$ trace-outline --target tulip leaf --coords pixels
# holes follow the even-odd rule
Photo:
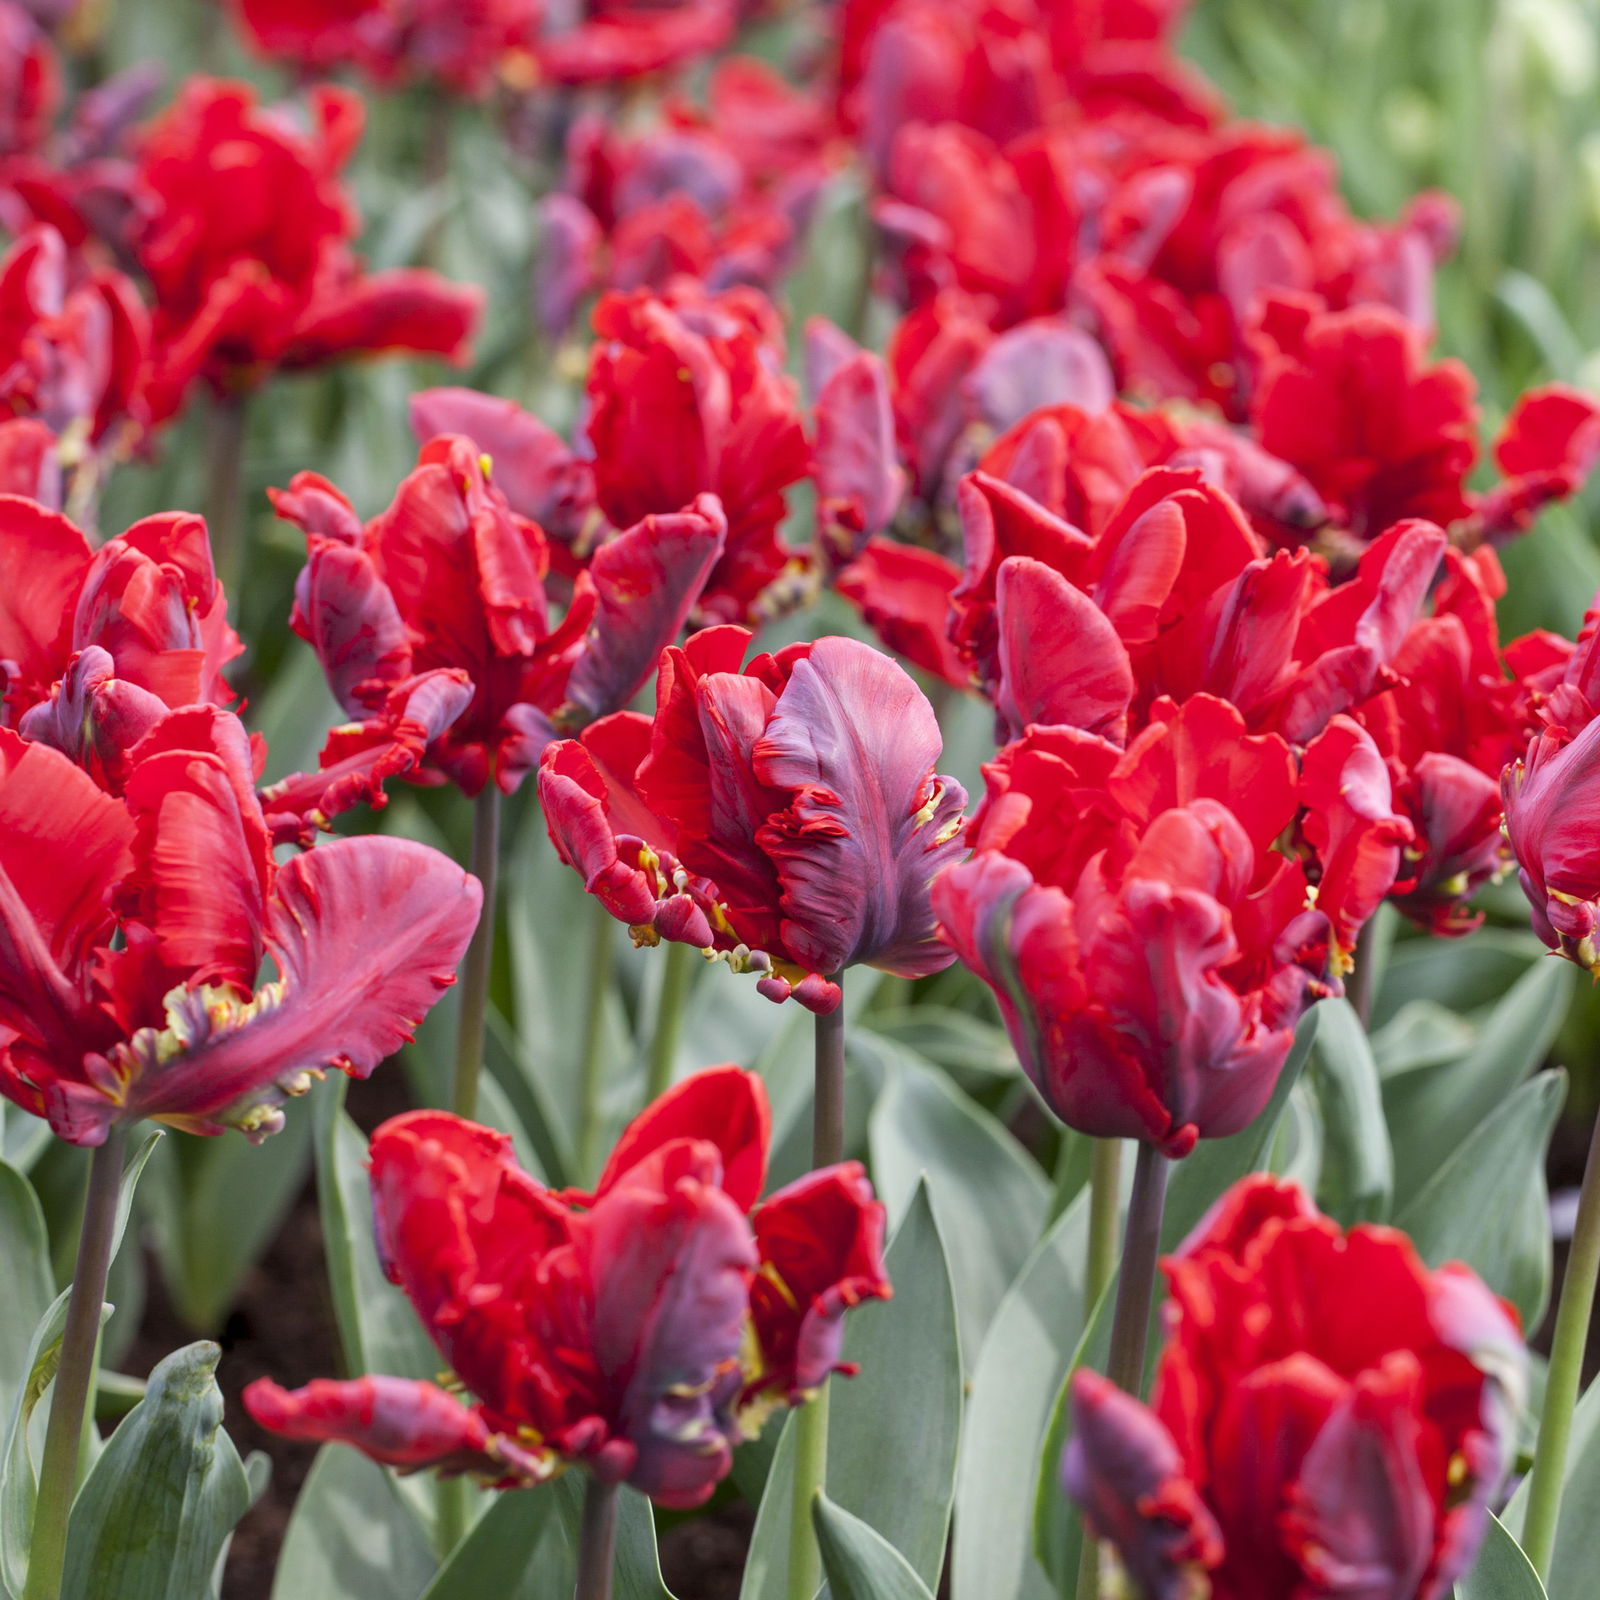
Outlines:
[[[868,1024],[875,1033],[914,1052],[934,1066],[944,1069],[964,1088],[977,1092],[1016,1079],[1020,1072],[1016,1054],[1003,1027],[952,1007],[920,1003],[873,1013]]]
[[[1521,1086],[1465,1138],[1395,1219],[1430,1266],[1461,1259],[1474,1268],[1491,1289],[1516,1304],[1526,1328],[1536,1327],[1548,1298],[1552,1268],[1544,1169],[1546,1149],[1566,1095],[1565,1073],[1548,1070]]]
[[[312,1119],[310,1106],[292,1100],[284,1106],[285,1124],[280,1132],[256,1147],[241,1137],[181,1138],[164,1142],[148,1191],[157,1197],[156,1251],[170,1298],[183,1321],[200,1332],[213,1332],[221,1326],[242,1281],[267,1248],[303,1186],[311,1164]],[[241,1206],[237,1196],[248,1193],[251,1203]]]
[[[351,1448],[329,1444],[321,1448],[296,1502],[274,1577],[272,1600],[305,1600],[314,1595],[337,1595],[342,1600],[418,1600],[434,1575],[435,1564],[423,1527],[399,1493],[391,1473]]]
[[[226,1540],[252,1500],[250,1484],[235,1447],[222,1428],[223,1400],[214,1378],[221,1348],[201,1341],[168,1355],[151,1373],[145,1397],[116,1429],[77,1495],[70,1518],[62,1600],[193,1600],[217,1594],[216,1573]]]
[[[1033,1521],[1033,1548],[1036,1559],[1050,1576],[1058,1593],[1070,1594],[1076,1582],[1083,1537],[1081,1516],[1060,1485],[1060,1464],[1071,1430],[1069,1387],[1071,1373],[1084,1366],[1103,1373],[1108,1361],[1117,1282],[1114,1275],[1074,1351],[1055,1399],[1036,1459],[1030,1497]]]
[[[1318,1024],[1307,1073],[1320,1112],[1323,1140],[1318,1202],[1322,1209],[1344,1224],[1386,1218],[1394,1183],[1394,1164],[1376,1064],[1367,1036],[1353,1007],[1343,999],[1329,999],[1317,1006]]]
[[[974,1362],[997,1306],[1034,1247],[1043,1228],[1049,1195],[1038,1167],[1003,1125],[958,1090],[945,1075],[917,1062],[915,1055],[884,1043],[893,1058],[886,1086],[870,1117],[870,1141],[873,1177],[893,1225],[900,1221],[924,1177],[946,1248],[955,1292],[963,1353]]]
[[[1600,1382],[1592,1382],[1574,1410],[1564,1478],[1562,1507],[1547,1573],[1547,1588],[1552,1600],[1589,1600],[1594,1590],[1594,1574],[1600,1570],[1600,1521],[1591,1512],[1600,1501]],[[1500,1516],[1507,1530],[1516,1540],[1522,1537],[1531,1480],[1525,1477]]]
[[[1491,1513],[1488,1518],[1485,1536],[1474,1565],[1456,1584],[1456,1600],[1546,1600],[1546,1591],[1530,1561],[1503,1523]]]
[[[1368,1026],[1375,1034],[1389,1025],[1406,1005],[1428,1001],[1458,1015],[1500,999],[1548,954],[1544,946],[1531,932],[1486,928],[1463,940],[1419,939],[1402,941],[1394,948],[1385,967],[1383,985],[1375,996]]]
[[[876,1531],[820,1493],[812,1509],[815,1532],[833,1600],[933,1600],[932,1594],[903,1556]]]
[[[534,1553],[557,1506],[556,1494],[542,1489],[501,1491],[467,1537],[456,1548],[424,1593],[423,1600],[473,1600],[488,1594],[499,1600],[511,1600],[523,1591],[518,1585],[527,1585],[532,1596],[531,1577],[536,1571],[547,1584],[550,1576],[542,1564],[535,1564]]]
[[[1565,1015],[1574,980],[1574,968],[1567,962],[1543,959],[1529,968],[1489,1013],[1471,1050],[1462,1059],[1396,1074],[1383,1082],[1384,1108],[1394,1148],[1405,1153],[1395,1173],[1394,1215],[1400,1216],[1448,1158],[1543,1060]]]
[[[43,1211],[31,1183],[11,1165],[0,1162],[0,1257],[7,1265],[6,1294],[0,1298],[0,1415],[8,1415],[29,1366],[28,1355],[34,1332],[56,1295],[50,1265],[48,1237]]]
[[[943,1562],[953,1494],[963,1388],[956,1318],[944,1248],[925,1183],[916,1192],[885,1256],[894,1299],[866,1304],[850,1313],[842,1359],[859,1364],[858,1377],[830,1380],[826,1492],[835,1503],[867,1523],[901,1553],[925,1585],[936,1586]],[[741,1592],[742,1600],[784,1600],[792,1521],[795,1418],[791,1415],[781,1435],[757,1518]]]
[[[583,1502],[588,1482],[587,1473],[570,1469],[549,1486],[505,1494],[480,1524],[480,1528],[498,1514],[507,1519],[519,1514],[538,1517],[541,1531],[518,1582],[505,1589],[466,1587],[428,1594],[428,1600],[461,1599],[487,1594],[498,1600],[540,1600],[572,1594],[575,1584]],[[673,1600],[660,1575],[652,1508],[643,1496],[625,1486],[619,1494],[613,1600]],[[550,1503],[544,1512],[516,1504],[536,1496]],[[477,1529],[462,1549],[477,1542]],[[507,1501],[514,1503],[508,1511],[500,1509]]]
[[[1084,1298],[1089,1196],[1082,1192],[1047,1233],[998,1308],[974,1367],[963,1426],[954,1514],[951,1578],[953,1600],[985,1600],[996,1594],[1011,1600],[1051,1600],[1054,1591],[1032,1556],[1033,1492],[1043,1438],[1057,1396],[1090,1311]]]

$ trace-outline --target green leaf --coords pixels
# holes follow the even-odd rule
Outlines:
[[[870,1525],[904,1556],[925,1584],[936,1586],[944,1557],[953,1493],[963,1393],[955,1310],[944,1251],[926,1185],[920,1185],[885,1256],[895,1298],[863,1305],[850,1313],[842,1358],[860,1364],[857,1378],[831,1381],[826,1491],[833,1501]],[[781,1435],[757,1518],[741,1592],[743,1600],[783,1600],[791,1529],[795,1416],[791,1415]]]
[[[1537,1327],[1549,1294],[1552,1265],[1544,1169],[1546,1149],[1566,1095],[1565,1073],[1549,1070],[1521,1086],[1467,1136],[1395,1219],[1430,1266],[1461,1259],[1474,1268],[1492,1290],[1515,1303],[1527,1328]]]
[[[996,1308],[1037,1242],[1045,1222],[1050,1193],[1038,1167],[1001,1123],[965,1096],[946,1077],[897,1047],[887,1047],[895,1059],[870,1121],[872,1169],[877,1189],[894,1225],[902,1219],[924,1177],[947,1253],[955,1293],[963,1353],[974,1362]]]
[[[814,1504],[813,1519],[821,1557],[834,1600],[934,1600],[930,1591],[900,1553],[871,1527],[838,1506],[824,1494],[819,1494]]]
[[[284,1129],[258,1146],[236,1137],[173,1139],[162,1149],[163,1182],[157,1186],[166,1203],[158,1209],[157,1254],[170,1297],[182,1320],[197,1330],[210,1333],[221,1326],[243,1280],[267,1248],[303,1186],[311,1161],[312,1109],[300,1101],[286,1104]],[[248,1193],[250,1204],[238,1204],[239,1195]]]
[[[1546,1591],[1531,1563],[1502,1522],[1491,1513],[1483,1542],[1474,1565],[1456,1585],[1456,1600],[1546,1600]]]
[[[9,1414],[29,1366],[28,1354],[34,1333],[55,1295],[50,1265],[48,1236],[42,1208],[30,1182],[12,1166],[0,1162],[0,1259],[6,1263],[6,1293],[0,1297],[0,1414]]]
[[[216,1595],[215,1575],[226,1540],[251,1501],[250,1485],[236,1449],[222,1428],[223,1401],[214,1376],[221,1351],[214,1343],[198,1342],[167,1356],[151,1373],[145,1398],[116,1429],[80,1490],[71,1513],[62,1600],[189,1600]]]
[[[396,1491],[393,1477],[383,1468],[349,1447],[329,1444],[320,1450],[296,1501],[274,1578],[271,1600],[308,1600],[314,1596],[338,1596],[340,1600],[419,1600],[434,1574],[435,1562],[420,1523]]]
[[[1485,928],[1465,939],[1412,939],[1398,942],[1386,965],[1383,988],[1375,998],[1368,1028],[1375,1033],[1387,1026],[1404,1006],[1417,1001],[1429,1001],[1457,1015],[1501,998],[1532,966],[1545,965],[1546,949],[1532,932]]]
[[[504,1600],[519,1593],[518,1585],[524,1583],[535,1569],[533,1558],[551,1516],[558,1508],[556,1494],[544,1489],[502,1491],[495,1496],[494,1502],[454,1552],[424,1593],[424,1600],[477,1600],[486,1594]]]
[[[1565,1013],[1575,974],[1570,963],[1544,959],[1528,969],[1491,1011],[1473,1048],[1460,1060],[1416,1069],[1388,1078],[1383,1085],[1385,1114],[1394,1148],[1405,1153],[1395,1175],[1394,1210],[1398,1217],[1445,1161],[1545,1057]]]
[[[542,1533],[518,1585],[504,1590],[471,1590],[473,1598],[486,1592],[496,1600],[558,1600],[571,1594],[575,1585],[578,1544],[587,1474],[571,1469],[549,1486],[504,1496],[508,1500],[540,1495],[551,1502],[550,1514],[544,1516]],[[613,1600],[673,1600],[661,1578],[650,1502],[635,1491],[623,1487],[619,1497]]]
[[[914,1052],[936,1066],[946,1069],[959,1083],[975,1092],[1015,1079],[1020,1071],[1015,1052],[1003,1027],[947,1006],[920,1003],[872,1013],[868,1026],[874,1032]]]
[[[1386,1218],[1394,1182],[1394,1165],[1376,1063],[1365,1032],[1353,1007],[1344,1000],[1325,1000],[1318,1006],[1318,1032],[1310,1056],[1308,1075],[1321,1115],[1323,1139],[1319,1205],[1343,1224]]]
[[[1089,1312],[1084,1296],[1089,1200],[1081,1193],[1048,1232],[999,1306],[974,1367],[963,1425],[954,1513],[951,1583],[954,1600],[1051,1600],[1054,1591],[1032,1556],[1033,1493],[1042,1441],[1053,1407]]]
[[[1600,1519],[1593,1516],[1593,1508],[1600,1503],[1600,1383],[1592,1382],[1575,1409],[1564,1477],[1562,1508],[1547,1574],[1547,1588],[1552,1600],[1592,1600],[1595,1573],[1600,1570]],[[1525,1477],[1500,1517],[1511,1536],[1520,1539],[1525,1521],[1530,1480]]]

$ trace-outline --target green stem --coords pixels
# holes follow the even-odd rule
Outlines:
[[[1089,1536],[1086,1528],[1081,1548],[1079,1568],[1075,1591],[1075,1600],[1100,1600],[1101,1554],[1100,1541]]]
[[[813,1527],[813,1507],[825,1481],[828,1435],[828,1388],[825,1383],[799,1410],[795,1418],[796,1440],[792,1489],[790,1548],[785,1600],[813,1600],[822,1583],[821,1559]]]
[[[588,998],[581,1065],[581,1089],[582,1099],[578,1140],[579,1169],[585,1175],[592,1175],[596,1167],[601,1126],[600,1109],[605,1013],[611,987],[617,922],[598,900],[592,906],[593,916],[588,982]]]
[[[1583,1177],[1578,1210],[1561,1289],[1523,1533],[1522,1548],[1542,1580],[1547,1576],[1562,1502],[1566,1462],[1600,1264],[1600,1121],[1597,1117]]]
[[[435,1552],[440,1562],[445,1562],[467,1532],[468,1522],[468,1483],[466,1477],[458,1476],[439,1479],[436,1486],[436,1514],[434,1534]]]
[[[648,1105],[660,1096],[671,1086],[686,998],[692,986],[697,951],[692,946],[670,940],[667,948],[649,1063],[645,1101]]]
[[[611,1600],[618,1504],[618,1485],[606,1483],[591,1475],[586,1491],[580,1532],[578,1568],[574,1600]]]
[[[244,460],[248,426],[248,397],[242,394],[210,397],[208,412],[206,446],[209,457],[205,512],[215,571],[234,607],[239,606],[241,581],[246,571],[246,545],[249,523],[244,504]]]
[[[1126,1228],[1112,1329],[1107,1376],[1127,1393],[1138,1397],[1142,1388],[1145,1353],[1161,1227],[1171,1163],[1153,1143],[1139,1143]]]
[[[64,1571],[69,1517],[75,1493],[84,1422],[95,1377],[98,1337],[115,1232],[126,1135],[125,1125],[114,1124],[105,1141],[93,1153],[72,1287],[67,1308],[34,1513],[24,1600],[58,1600]]]
[[[843,999],[833,1011],[815,1018],[813,1153],[813,1169],[832,1165],[842,1160],[844,1152],[845,1094],[845,1015]],[[842,975],[835,974],[833,981],[842,985]]]
[[[502,796],[492,779],[480,793],[475,803],[471,849],[471,870],[482,886],[483,896],[480,917],[462,965],[461,982],[462,992],[454,1064],[452,1104],[456,1114],[469,1119],[477,1117],[479,1084],[483,1057],[488,994],[494,947]]]
[[[1116,1259],[1120,1203],[1121,1141],[1112,1137],[1094,1140],[1090,1186],[1090,1206],[1085,1298],[1085,1305],[1090,1308],[1096,1304],[1112,1277]]]
[[[825,1483],[828,1427],[828,1392],[825,1384],[801,1407],[795,1419],[796,1436],[786,1600],[812,1600],[822,1582],[821,1560],[812,1523],[812,1508]],[[844,1134],[845,1014],[842,1000],[832,1012],[814,1018],[814,1110],[812,1163],[815,1170],[843,1160]],[[834,981],[842,984],[842,974],[835,974]]]

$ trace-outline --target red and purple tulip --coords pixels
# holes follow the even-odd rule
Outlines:
[[[751,635],[738,627],[703,630],[663,656],[654,718],[622,712],[545,751],[539,788],[552,840],[602,904],[647,943],[664,937],[721,954],[735,970],[759,972],[761,992],[778,1001],[793,994],[813,1011],[832,1011],[841,996],[833,975],[858,962],[911,978],[941,970],[953,957],[935,937],[928,885],[960,852],[964,790],[933,771],[942,746],[933,710],[907,674],[887,657],[858,641],[831,637],[755,658],[740,668]]]
[[[0,729],[0,1091],[73,1143],[99,1144],[113,1124],[149,1117],[200,1134],[237,1126],[256,1139],[281,1126],[280,1103],[332,1067],[363,1077],[403,1042],[449,984],[478,917],[479,885],[437,852],[407,841],[372,837],[339,841],[277,866],[255,789],[255,752],[237,717],[210,705],[169,712],[128,753],[122,800],[108,794],[60,752]],[[264,982],[259,973],[269,953],[279,975]]]
[[[836,1370],[847,1309],[891,1292],[882,1264],[884,1216],[857,1164],[824,1169],[762,1201],[771,1118],[759,1079],[729,1065],[708,1069],[679,1083],[626,1129],[593,1192],[547,1190],[515,1164],[507,1137],[445,1113],[417,1112],[386,1122],[372,1138],[371,1169],[378,1252],[472,1400],[463,1401],[432,1385],[382,1377],[315,1383],[291,1394],[263,1379],[247,1390],[246,1403],[261,1424],[296,1438],[342,1440],[389,1464],[472,1472],[503,1487],[537,1483],[569,1464],[581,1464],[607,1482],[625,1481],[667,1507],[702,1504],[729,1469],[732,1449],[773,1404],[797,1404]]]
[[[1034,727],[986,768],[987,793],[970,826],[971,858],[944,871],[932,889],[941,936],[994,991],[1022,1065],[1052,1110],[1068,1125],[1094,1136],[1139,1138],[1180,1157],[1201,1137],[1220,1137],[1246,1127],[1270,1097],[1304,1007],[1324,992],[1336,947],[1378,903],[1359,867],[1395,873],[1405,822],[1346,800],[1321,826],[1342,848],[1322,863],[1281,854],[1275,845],[1300,815],[1307,798],[1292,748],[1278,735],[1251,736],[1235,707],[1199,695],[1149,728],[1124,751],[1091,734],[1067,727]],[[1306,758],[1342,772],[1353,741],[1383,778],[1382,762],[1355,724],[1339,719]],[[1330,908],[1309,909],[1308,872],[1320,868],[1329,881]]]
[[[1377,1600],[1438,1600],[1470,1566],[1515,1456],[1517,1420],[1527,1397],[1528,1361],[1515,1314],[1460,1263],[1429,1270],[1404,1234],[1365,1224],[1344,1234],[1293,1184],[1259,1175],[1239,1181],[1164,1268],[1171,1294],[1149,1408],[1085,1368],[1071,1384],[1073,1434],[1063,1459],[1063,1482],[1100,1536],[1111,1541],[1138,1594],[1151,1600],[1205,1593],[1217,1600],[1280,1600],[1359,1593]]]
[[[300,577],[292,626],[316,649],[338,702],[361,726],[360,743],[382,749],[382,724],[400,711],[418,732],[431,764],[473,795],[491,782],[512,793],[559,730],[579,728],[626,703],[649,676],[663,647],[675,639],[723,548],[725,527],[716,499],[704,495],[673,514],[647,517],[602,545],[575,579],[566,616],[552,629],[545,583],[551,550],[538,526],[515,513],[491,480],[488,461],[467,438],[443,436],[428,443],[388,509],[364,526],[339,491],[315,474],[303,473],[272,497],[279,515],[299,525],[308,536],[308,562]],[[339,733],[322,762],[329,768],[357,753],[349,738]],[[441,672],[464,691],[435,689],[413,707],[414,690]]]

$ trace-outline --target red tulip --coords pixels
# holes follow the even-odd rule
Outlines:
[[[559,729],[578,728],[626,703],[647,679],[662,648],[675,637],[723,546],[724,526],[717,501],[706,495],[677,514],[648,517],[603,545],[577,580],[566,617],[551,630],[544,581],[550,553],[540,528],[514,513],[487,474],[488,460],[465,438],[444,436],[427,443],[389,508],[364,527],[338,489],[309,472],[271,496],[279,515],[306,530],[310,555],[300,578],[292,627],[315,647],[338,701],[360,724],[367,745],[399,708],[393,698],[435,672],[452,672],[471,692],[449,717],[436,689],[426,717],[405,713],[426,736],[429,761],[473,795],[491,781],[512,793]],[[323,755],[325,767],[351,753],[343,742]]]
[[[1543,505],[1570,497],[1582,487],[1600,455],[1600,401],[1566,385],[1555,384],[1523,393],[1512,410],[1493,448],[1494,459],[1505,479],[1478,502],[1477,521],[1485,537],[1500,538],[1526,531]]]
[[[626,1129],[593,1194],[546,1190],[513,1163],[508,1138],[445,1113],[417,1112],[383,1124],[372,1140],[371,1169],[379,1253],[473,1401],[465,1404],[433,1386],[380,1377],[339,1384],[320,1381],[290,1395],[264,1379],[248,1389],[245,1403],[262,1425],[297,1438],[343,1440],[390,1464],[472,1471],[503,1487],[537,1482],[577,1462],[607,1481],[626,1481],[665,1506],[702,1504],[729,1469],[732,1447],[772,1403],[797,1403],[837,1366],[843,1314],[851,1304],[890,1293],[882,1268],[883,1212],[855,1164],[825,1170],[757,1205],[765,1174],[770,1112],[759,1080],[731,1066],[708,1069],[678,1084]]]
[[[649,515],[677,511],[703,492],[718,495],[728,522],[727,547],[698,604],[701,618],[743,623],[775,604],[774,586],[801,566],[778,533],[787,508],[784,491],[807,471],[807,449],[793,385],[783,373],[780,328],[772,306],[753,289],[710,295],[685,282],[664,298],[642,292],[604,296],[593,314],[597,338],[589,366],[587,434],[593,450],[599,506],[614,525],[625,528]]]
[[[0,729],[0,1089],[72,1143],[99,1144],[113,1123],[148,1117],[200,1134],[237,1126],[256,1139],[281,1126],[279,1104],[332,1066],[363,1077],[403,1042],[449,983],[478,917],[478,884],[436,852],[402,840],[367,838],[339,841],[275,867],[267,827],[253,790],[254,752],[237,718],[214,707],[193,707],[161,717],[129,753],[123,801],[111,797],[59,752]],[[259,982],[263,956],[270,951],[280,976]]]
[[[1095,1136],[1140,1138],[1181,1157],[1199,1137],[1219,1137],[1246,1127],[1269,1098],[1305,1006],[1328,988],[1330,916],[1308,908],[1307,865],[1274,849],[1303,803],[1293,752],[1278,735],[1248,736],[1237,709],[1203,694],[1150,727],[1125,750],[1072,727],[1036,727],[984,769],[989,790],[969,829],[974,855],[942,873],[932,888],[940,935],[994,991],[1023,1067],[1054,1112],[1070,1126]],[[1360,734],[1351,724],[1338,722],[1324,740]]]
[[[1355,1593],[1381,1600],[1439,1600],[1472,1564],[1495,1498],[1515,1458],[1517,1419],[1528,1390],[1527,1360],[1515,1314],[1460,1263],[1429,1271],[1402,1233],[1364,1224],[1344,1234],[1292,1184],[1256,1175],[1237,1183],[1164,1269],[1169,1282],[1166,1333],[1149,1408],[1084,1368],[1071,1381],[1073,1432],[1062,1465],[1063,1482],[1099,1535],[1110,1540],[1142,1596],[1170,1598],[1204,1590],[1216,1600],[1268,1600]]]
[[[909,978],[939,971],[952,957],[935,939],[927,885],[960,851],[961,787],[933,772],[941,741],[932,709],[902,668],[853,639],[826,638],[753,659],[739,670],[750,634],[726,627],[705,630],[663,656],[654,719],[622,712],[545,751],[539,790],[556,849],[612,914],[631,925],[640,943],[664,937],[720,953],[736,971],[757,971],[768,998],[795,996],[816,1012],[833,1010],[841,995],[831,975],[860,961]]]
[[[394,4],[367,0],[235,0],[240,20],[250,40],[262,53],[315,70],[355,63],[384,84],[418,78],[441,84],[458,93],[482,99],[495,87],[503,68],[513,68],[530,45],[538,11],[532,0],[401,0]]]
[[[203,377],[221,393],[239,393],[257,385],[274,370],[312,367],[355,352],[410,350],[461,358],[477,319],[480,293],[448,283],[431,272],[404,270],[366,275],[349,247],[359,222],[337,176],[359,140],[364,113],[359,99],[348,91],[320,87],[309,96],[310,128],[303,130],[289,110],[259,107],[247,85],[196,78],[186,84],[176,103],[146,131],[139,169],[139,193],[146,215],[135,244],[156,295],[150,405],[158,421],[178,411],[192,381]]]
[[[226,598],[215,575],[204,521],[180,512],[148,518],[94,550],[73,523],[29,500],[0,495],[0,682],[4,689],[2,722],[69,753],[109,788],[120,789],[126,758],[137,738],[170,708],[229,702],[233,697],[220,671],[244,649],[226,619]]]
[[[0,0],[0,158],[27,153],[44,143],[55,117],[61,96],[60,67],[48,37],[24,7],[11,0]]]
[[[148,317],[131,282],[112,269],[73,269],[65,243],[57,229],[40,223],[24,232],[0,260],[0,409],[11,415],[36,417],[58,436],[70,431],[86,445],[127,444],[146,421],[142,387],[150,334]]]
[[[535,45],[534,56],[542,76],[561,84],[603,83],[650,74],[713,53],[729,42],[738,15],[733,0],[673,0],[657,6],[625,0],[584,0],[570,27],[546,29]]]

